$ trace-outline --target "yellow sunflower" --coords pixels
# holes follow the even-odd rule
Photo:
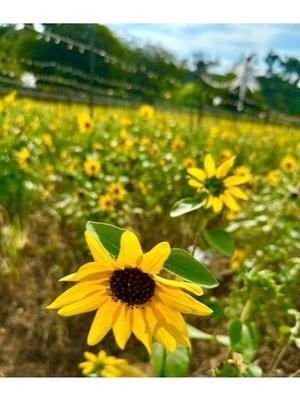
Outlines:
[[[25,147],[22,148],[22,149],[18,151],[16,156],[19,167],[23,170],[26,170],[29,166],[30,158],[30,154],[29,150]]]
[[[94,177],[98,175],[101,169],[101,163],[96,159],[89,159],[84,162],[84,170],[87,176],[92,177]]]
[[[119,200],[123,200],[126,195],[127,192],[126,191],[123,184],[118,182],[112,182],[108,187],[108,192],[112,197],[117,199]]]
[[[97,355],[87,351],[83,353],[86,360],[80,363],[79,367],[82,371],[83,375],[88,376],[92,375],[102,377],[136,377],[141,375],[137,369],[129,365],[126,359],[118,358],[113,356],[109,356],[104,350],[100,350]]]
[[[154,109],[151,105],[143,104],[139,109],[139,115],[144,118],[147,119],[152,119],[154,116],[155,111]]]
[[[94,123],[91,117],[88,113],[82,113],[84,112],[77,114],[77,122],[79,130],[83,133],[90,133],[92,130],[94,126]]]
[[[115,205],[113,197],[108,193],[100,196],[99,197],[98,201],[100,209],[105,212],[111,212],[115,210]]]
[[[208,195],[205,207],[208,208],[213,207],[214,213],[219,213],[225,205],[229,209],[235,212],[239,212],[240,206],[235,199],[248,200],[248,195],[237,186],[241,185],[249,181],[249,175],[243,176],[233,175],[227,176],[229,171],[234,164],[235,156],[225,161],[218,167],[216,167],[215,162],[212,156],[209,154],[204,157],[204,170],[197,168],[189,168],[187,171],[192,178],[188,182],[190,186],[195,187],[200,192],[206,191]]]
[[[184,289],[199,296],[204,293],[198,285],[193,283],[166,279],[158,275],[170,254],[171,250],[168,242],[161,242],[145,254],[136,235],[130,231],[125,231],[121,237],[119,255],[115,260],[102,245],[90,232],[86,231],[85,237],[94,260],[80,267],[78,271],[61,279],[63,281],[71,281],[77,283],[61,295],[46,308],[51,309],[59,309],[58,314],[66,317],[97,310],[88,335],[87,342],[90,346],[98,344],[112,328],[117,345],[123,350],[132,332],[138,340],[142,342],[151,355],[152,341],[153,336],[167,351],[174,351],[178,342],[186,346],[190,346],[186,325],[181,313],[194,314],[202,316],[207,316],[213,311],[182,290]]]
[[[297,169],[297,162],[295,158],[291,156],[287,155],[281,161],[280,165],[283,170],[289,172],[295,172]]]
[[[196,160],[194,158],[188,157],[183,160],[183,167],[186,169],[191,168],[196,166]]]

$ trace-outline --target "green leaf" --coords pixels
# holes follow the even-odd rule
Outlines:
[[[208,268],[194,258],[191,254],[184,250],[180,249],[174,248],[171,253],[165,264],[165,268],[172,273],[182,278],[192,282],[200,284],[202,286],[210,288],[218,286],[218,282],[212,273],[208,269]]]
[[[242,335],[242,324],[240,320],[234,320],[231,324],[229,328],[229,334],[231,345],[232,346],[233,346],[238,343],[241,339]]]
[[[255,364],[250,364],[249,366],[248,364],[247,370],[245,374],[245,376],[252,377],[262,377],[263,373],[262,369],[259,366]]]
[[[125,230],[110,224],[89,221],[86,225],[86,229],[94,235],[96,239],[98,239],[108,251],[111,255],[116,256],[118,255],[120,247],[120,240],[122,234]]]
[[[206,199],[200,198],[202,199],[186,198],[180,200],[174,204],[171,210],[170,215],[172,218],[177,217],[196,210],[202,208],[206,201]]]
[[[228,257],[232,257],[234,252],[234,248],[232,240],[230,236],[227,232],[223,230],[216,229],[214,230],[208,230],[204,231],[204,236],[207,241],[213,248],[217,250],[222,254]]]
[[[214,338],[213,335],[207,333],[200,330],[196,328],[191,325],[187,324],[188,334],[190,339],[196,339],[200,340],[209,341],[213,339]]]
[[[187,376],[189,367],[190,357],[190,351],[186,347],[182,345],[177,345],[176,351],[168,353],[164,349],[159,343],[155,342],[153,345],[153,353],[151,358],[151,362],[153,366],[155,372],[157,376],[164,377],[183,377]]]
[[[258,347],[258,337],[256,325],[252,321],[245,324],[242,324],[240,320],[236,320],[231,323],[229,330],[229,333],[231,345],[231,349],[234,351],[242,354],[244,359],[245,363],[249,364],[253,359],[257,351]]]

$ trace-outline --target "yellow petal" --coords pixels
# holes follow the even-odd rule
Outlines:
[[[232,195],[239,199],[246,200],[248,200],[249,197],[248,197],[247,193],[243,191],[237,187],[231,187],[227,189],[227,193],[228,192]]]
[[[161,302],[157,301],[153,304],[153,308],[155,311],[155,313],[159,313],[159,315],[158,319],[163,321],[165,323],[173,326],[179,331],[185,333],[187,333],[187,329],[186,324],[181,314],[177,311],[172,310],[169,306]]]
[[[144,308],[144,318],[146,323],[147,329],[151,334],[151,336],[154,332],[156,328],[157,324],[157,320],[153,312],[151,305],[146,305]]]
[[[155,274],[159,273],[168,257],[169,257],[171,250],[170,246],[168,242],[162,242],[158,244],[148,252],[144,254],[141,262],[140,266],[143,272],[155,275]]]
[[[159,327],[156,331],[155,333],[155,337],[157,340],[167,351],[172,352],[176,350],[176,341],[173,336],[170,335],[163,327]]]
[[[184,313],[200,315],[204,316],[212,313],[212,310],[201,302],[199,302],[189,295],[181,291],[174,289],[170,289],[160,291],[159,296],[163,301],[163,302],[167,304],[172,308],[180,312]]]
[[[143,254],[141,246],[138,238],[132,231],[126,231],[122,234],[121,239],[120,252],[118,257],[117,262],[121,267],[126,267],[130,266],[134,267],[138,266],[142,258]]]
[[[205,208],[210,208],[212,205],[213,207],[214,197],[211,195],[210,194],[205,205]]]
[[[88,335],[87,343],[92,346],[96,344],[102,340],[104,336],[108,333],[112,326],[115,315],[117,314],[121,304],[112,301],[109,299],[100,307],[95,316]]]
[[[120,349],[124,349],[132,331],[132,309],[127,306],[123,304],[122,303],[120,312],[116,321],[113,327],[113,331],[115,338],[116,342],[120,348]]]
[[[224,191],[226,192],[222,195],[222,199],[225,205],[231,210],[236,212],[240,211],[240,207],[234,198],[227,192],[229,191]]]
[[[217,168],[216,175],[217,178],[224,178],[227,174],[230,169],[234,164],[235,160],[236,157],[234,156],[224,162]]]
[[[242,176],[232,175],[234,176],[230,176],[223,181],[225,186],[228,187],[236,186],[239,185],[243,184],[247,182],[252,178],[248,176]]]
[[[215,163],[213,157],[209,154],[205,156],[204,161],[204,168],[206,172],[208,178],[212,177],[215,175],[216,171]]]
[[[173,280],[166,279],[159,276],[156,276],[155,279],[157,281],[164,285],[171,287],[179,288],[187,290],[199,296],[203,294],[203,290],[202,289],[198,284],[190,282],[188,282]]]
[[[84,353],[84,357],[89,361],[93,363],[96,363],[98,360],[97,356],[94,354],[90,352],[86,351]]]
[[[202,169],[191,167],[192,168],[188,168],[187,173],[188,171],[188,174],[192,176],[192,177],[197,179],[198,181],[203,182],[206,178],[206,174]]]
[[[72,280],[80,281],[83,280],[96,280],[99,282],[105,280],[105,278],[109,278],[111,275],[112,270],[106,270],[102,267],[96,262],[93,262],[82,265],[79,269],[75,275]]]
[[[51,304],[46,307],[48,309],[53,309],[60,308],[69,304],[74,303],[80,300],[97,291],[101,291],[102,287],[101,285],[97,284],[92,284],[89,282],[85,282],[83,283],[79,283],[70,288],[63,293],[54,300]]]
[[[77,281],[76,277],[76,273],[71,273],[73,274],[70,274],[66,276],[62,277],[64,278],[59,279],[60,283],[61,281],[64,282],[68,282]]]
[[[214,197],[213,204],[213,209],[215,213],[219,213],[222,209],[223,207],[223,203],[221,198],[219,197]]]
[[[143,313],[139,308],[135,308],[131,311],[133,311],[133,332],[137,339],[143,343],[147,350],[150,355],[151,355],[152,351],[152,346],[151,340],[152,338],[150,332],[148,332],[144,318]]]
[[[181,323],[183,319],[180,313],[174,313],[169,307],[157,301],[153,305],[153,311],[157,318],[159,322],[159,326],[164,328],[170,335],[174,337],[175,340],[182,344],[190,347],[190,343],[186,326],[185,322]],[[178,318],[177,314],[178,315],[182,318]]]
[[[76,315],[88,312],[93,311],[100,307],[104,302],[106,298],[105,291],[104,289],[102,292],[98,291],[88,296],[81,300],[65,306],[58,310],[58,314],[61,316],[66,316],[64,317]]]
[[[104,269],[113,270],[115,269],[115,260],[111,257],[107,251],[103,246],[89,231],[85,231],[85,235],[86,241],[94,259],[100,266],[104,267]]]
[[[187,332],[185,333],[176,329],[173,325],[167,324],[166,325],[165,323],[164,328],[176,341],[177,342],[187,347],[191,347],[191,345]]]
[[[194,179],[189,179],[188,182],[189,185],[193,187],[199,188],[203,188],[203,183],[200,182]]]

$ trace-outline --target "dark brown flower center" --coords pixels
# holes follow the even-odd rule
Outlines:
[[[110,286],[110,294],[114,301],[119,301],[133,307],[143,305],[153,297],[155,289],[155,283],[153,279],[146,273],[142,272],[139,268],[135,267],[136,268],[126,268],[123,270],[118,270],[114,271],[111,277],[109,282]]]

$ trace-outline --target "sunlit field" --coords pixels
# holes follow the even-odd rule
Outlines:
[[[12,91],[0,99],[0,287],[1,297],[0,320],[0,375],[8,376],[293,376],[299,371],[300,325],[300,215],[299,211],[300,127],[245,118],[233,119],[219,116],[160,110],[148,105],[126,108],[95,107],[92,116],[85,105],[40,102],[20,98]],[[113,260],[115,269],[124,268],[131,277],[127,261],[136,256],[133,267],[144,265],[145,293],[138,292],[133,300],[110,278],[107,291],[99,289],[114,304],[128,307],[123,310],[131,316],[127,327],[123,319],[112,316],[111,327],[102,336],[92,323],[98,306],[81,304],[94,295],[104,255]],[[161,265],[150,279],[150,268],[140,250],[136,236],[121,231],[115,227],[136,233],[145,253],[162,241],[186,251],[170,253],[164,242],[155,254]],[[74,284],[83,285],[80,297],[76,291],[73,300],[66,297],[45,308]],[[94,275],[81,269],[81,277],[73,273],[95,258]],[[156,323],[142,314],[150,303]],[[84,233],[86,229],[90,232],[86,243]]]

